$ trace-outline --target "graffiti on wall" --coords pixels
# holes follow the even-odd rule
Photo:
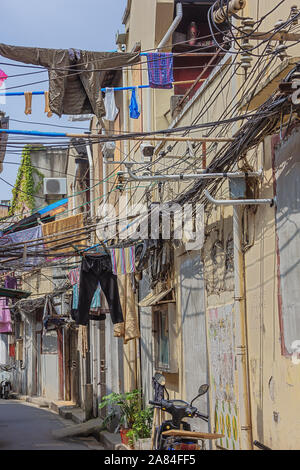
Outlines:
[[[210,346],[210,372],[213,404],[215,423],[215,432],[224,434],[224,438],[216,441],[221,447],[234,450],[239,449],[238,422],[238,413],[234,389],[234,369],[234,344],[235,340],[234,335],[234,305],[231,304],[209,309],[208,314],[208,331]]]

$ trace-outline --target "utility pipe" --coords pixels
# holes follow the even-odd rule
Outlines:
[[[42,136],[45,137],[65,137],[78,138],[93,139],[97,139],[97,142],[102,139],[107,139],[107,135],[103,134],[104,135],[90,133],[76,134],[72,133],[32,131],[18,130],[0,129],[0,134],[2,133],[16,135]],[[231,142],[235,140],[231,138],[208,138],[204,137],[200,138],[169,137],[165,137],[139,136],[131,137],[129,136],[127,140],[142,141],[150,139],[156,141],[167,141],[190,142]],[[112,138],[117,137],[117,136],[112,135]],[[161,131],[157,131],[158,134]]]
[[[77,177],[79,166],[78,162],[75,161],[75,172],[73,184],[72,199],[73,197],[73,206],[72,211],[74,216],[75,215],[76,207],[75,197],[76,191],[76,187]]]
[[[252,205],[257,205],[270,204],[271,207],[275,205],[276,204],[276,200],[275,198],[267,199],[232,199],[228,200],[224,199],[218,200],[213,198],[210,193],[206,190],[204,190],[204,193],[208,200],[212,203],[219,206],[223,205],[224,206],[231,206]],[[231,174],[228,174],[231,179]],[[238,177],[236,172],[236,177]]]
[[[131,179],[137,181],[181,181],[195,179],[206,179],[229,178],[254,177],[261,177],[262,172],[252,172],[246,173],[242,172],[226,173],[207,173],[168,175],[141,176],[137,176],[132,172],[131,168],[132,164],[125,163],[126,168],[127,166],[128,173]],[[232,203],[232,201],[229,202]]]
[[[239,384],[238,391],[239,407],[240,429],[240,441],[241,449],[250,451],[253,447],[251,415],[250,392],[249,377],[248,352],[246,306],[245,271],[244,257],[242,243],[242,227],[243,205],[256,204],[269,204],[274,205],[275,199],[221,200],[215,200],[206,189],[204,193],[210,202],[219,206],[233,205],[233,231],[234,253],[234,281],[235,285],[234,294],[235,316],[235,338],[236,344],[235,357]]]
[[[94,193],[94,166],[93,161],[90,144],[87,144],[86,147],[89,164],[89,177],[90,197],[90,214],[92,219],[94,216],[94,205],[93,201],[95,200]]]

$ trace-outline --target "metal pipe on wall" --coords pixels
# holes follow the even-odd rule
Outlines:
[[[275,199],[229,200],[215,200],[206,189],[204,193],[209,201],[220,206],[233,205],[233,233],[234,255],[234,299],[235,321],[235,336],[236,348],[235,355],[238,380],[239,422],[240,420],[240,441],[241,449],[246,450],[253,450],[253,445],[252,427],[251,416],[250,389],[249,375],[248,354],[247,328],[246,305],[245,270],[244,256],[242,242],[242,227],[243,205],[268,204],[274,205]]]
[[[89,165],[89,176],[90,196],[90,201],[93,201],[94,201],[95,197],[94,196],[94,166],[92,154],[90,144],[87,144],[86,147],[88,157]],[[90,202],[90,215],[92,219],[94,216],[94,203]]]
[[[124,165],[126,165],[130,179],[127,180],[142,181],[184,181],[196,179],[207,179],[230,178],[253,177],[261,177],[261,172],[252,172],[246,173],[242,172],[222,173],[205,173],[189,174],[167,175],[141,176],[137,176],[133,173],[131,169],[132,163],[128,163]],[[211,202],[217,203],[218,201],[212,199],[209,193],[205,191],[206,196],[211,200]],[[228,205],[232,205],[233,201],[229,200],[230,201],[226,201]],[[263,200],[263,203],[270,202],[273,200]],[[259,200],[249,200],[251,201],[261,201]],[[242,202],[237,201],[238,205]],[[224,203],[221,199],[221,203],[224,204]],[[254,202],[259,203],[261,202]],[[118,173],[121,174],[121,172]]]

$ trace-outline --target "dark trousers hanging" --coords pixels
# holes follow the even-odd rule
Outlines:
[[[113,324],[124,322],[120,300],[117,280],[117,276],[112,273],[111,259],[108,255],[102,256],[92,256],[86,255],[82,260],[80,275],[79,293],[78,312],[78,324],[85,325],[89,323],[89,314],[91,303],[99,281],[102,290],[106,298],[111,315],[111,317]]]

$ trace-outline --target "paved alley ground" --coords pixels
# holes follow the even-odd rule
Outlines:
[[[60,440],[53,438],[51,432],[64,426],[62,418],[48,410],[40,408],[14,400],[0,400],[0,452],[3,450],[88,450],[95,449],[102,450],[102,447],[92,438]]]

